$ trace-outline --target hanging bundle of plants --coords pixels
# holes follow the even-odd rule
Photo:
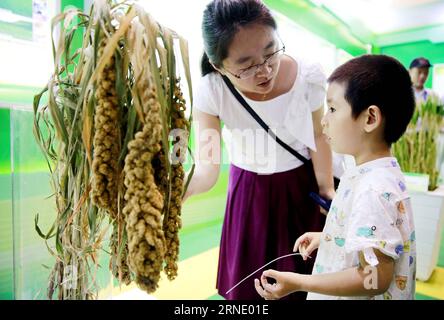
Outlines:
[[[189,180],[185,183],[183,164],[187,152],[191,118],[185,118],[186,104],[177,71],[184,73],[190,101],[192,97],[187,42],[171,30],[160,25],[140,7],[129,2],[119,3],[109,0],[95,0],[89,15],[73,9],[54,17],[52,27],[59,27],[59,38],[54,44],[54,72],[48,84],[34,99],[34,134],[48,162],[57,211],[53,226],[46,234],[39,228],[37,215],[35,223],[36,230],[45,240],[48,250],[57,259],[49,279],[48,296],[51,300],[56,292],[58,299],[96,299],[99,289],[95,280],[99,264],[99,251],[108,252],[103,247],[105,240],[110,244],[110,269],[119,282],[128,284],[134,281],[149,294],[157,289],[162,269],[170,280],[177,277],[181,200]],[[81,46],[75,47],[73,39],[81,39]],[[177,56],[181,57],[182,65],[176,63]],[[194,163],[188,178],[191,179]]]
[[[399,163],[401,168],[405,172],[426,174],[429,175],[429,184],[428,189],[433,190],[437,188],[439,172],[437,165],[437,150],[438,136],[443,123],[443,115],[442,108],[436,100],[428,99],[427,101],[417,106],[405,133],[392,147],[393,152]]]
[[[187,149],[180,145],[182,141],[187,141],[187,137],[183,137],[177,136],[177,140],[173,142],[173,155],[175,158],[171,167],[171,197],[168,209],[164,217],[163,226],[166,238],[167,250],[165,258],[166,263],[165,268],[165,272],[170,280],[174,279],[177,275],[177,265],[179,250],[179,241],[178,232],[181,226],[181,220],[180,216],[182,200],[182,195],[185,173],[181,164],[184,156],[183,151]],[[185,101],[180,90],[179,81],[175,83],[173,98],[171,123],[173,128],[181,130],[177,132],[188,133],[187,128],[189,124],[185,117]]]
[[[96,106],[94,120],[93,155],[92,170],[93,175],[92,182],[92,197],[94,204],[103,209],[108,211],[113,218],[117,218],[117,188],[119,168],[118,167],[118,160],[120,149],[120,127],[118,101],[116,89],[116,69],[114,56],[111,56],[102,71],[98,76],[95,94]],[[102,58],[104,49],[108,40],[105,36],[100,43],[98,53],[98,59]]]
[[[143,81],[141,90],[143,94],[142,98],[144,102],[143,111],[145,115],[145,122],[142,129],[128,145],[129,152],[125,160],[125,182],[126,190],[125,197],[126,203],[123,212],[126,216],[130,265],[136,276],[136,283],[148,292],[154,292],[160,277],[165,251],[165,240],[161,222],[164,203],[164,197],[156,185],[152,163],[154,155],[159,152],[162,147],[160,142],[162,129],[160,115],[161,110],[154,89],[144,85],[147,81]]]

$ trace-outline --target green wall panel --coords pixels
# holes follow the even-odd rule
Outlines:
[[[36,141],[33,133],[34,119],[33,112],[22,110],[11,110],[12,118],[11,126],[14,142],[13,148],[14,168],[14,173],[31,172],[46,172],[48,168],[46,161],[42,152]],[[39,181],[30,181],[30,183],[37,184]]]
[[[29,21],[7,22],[0,20],[0,33],[8,34],[16,38],[29,41],[32,40],[32,23]],[[17,14],[28,18],[32,18],[32,0],[0,0],[0,9],[11,11],[15,14]]]
[[[365,43],[356,37],[350,28],[335,16],[326,10],[318,7],[304,0],[264,0],[264,3],[270,8],[286,16],[301,26],[320,37],[325,39],[336,46],[346,51],[354,56],[362,54],[367,52],[367,48]]]
[[[429,59],[432,64],[444,63],[444,43],[432,43],[428,41],[423,41],[419,42],[403,44],[381,47],[380,53],[392,56],[396,58],[407,68],[408,68],[411,61],[416,57],[423,56]],[[432,72],[430,72],[429,77],[425,85],[427,87],[432,87]]]
[[[0,231],[0,300],[9,299],[41,299],[45,297],[49,271],[43,265],[52,266],[54,260],[50,256],[43,241],[37,234],[34,227],[34,218],[36,213],[40,213],[40,223],[43,230],[47,230],[55,217],[55,211],[53,198],[48,198],[51,194],[47,165],[41,152],[35,141],[32,130],[33,124],[33,115],[31,108],[34,97],[42,88],[0,84]],[[0,7],[28,17],[32,15],[32,0],[1,0]],[[23,33],[23,39],[29,40],[32,29],[27,26],[17,25],[15,30],[7,29],[16,36]],[[75,6],[83,10],[83,0],[61,0],[61,7]],[[109,281],[109,271],[99,274],[102,283],[106,285]],[[81,46],[81,36],[80,31],[74,41],[74,47]],[[108,266],[108,261],[100,261],[104,266]],[[4,29],[0,23],[0,32]],[[13,150],[11,155],[11,146]]]
[[[0,105],[0,147],[1,145],[0,152],[0,174],[6,174],[10,173],[10,109],[4,108]],[[4,189],[1,187],[0,192]]]
[[[76,51],[76,50],[82,46],[83,38],[83,33],[82,29],[78,29],[75,33],[74,37],[73,37],[70,49],[70,55],[73,55]],[[74,8],[80,9],[82,12],[84,9],[84,0],[61,0],[61,8],[64,8],[63,11],[66,11],[67,9]],[[74,71],[71,68],[70,72]],[[76,62],[77,60],[78,62],[78,56],[77,58]]]
[[[0,103],[10,106],[15,105],[24,106],[30,106],[31,108],[34,96],[44,88],[31,87],[14,85],[4,84],[0,84]]]

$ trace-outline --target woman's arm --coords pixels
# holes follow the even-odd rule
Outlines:
[[[334,188],[333,175],[332,154],[331,149],[329,145],[325,139],[325,137],[322,131],[321,120],[323,116],[324,111],[322,107],[316,111],[312,113],[313,124],[316,147],[317,147],[317,152],[310,150],[310,154],[312,159],[314,170],[318,185],[320,194],[325,197],[331,199],[335,196]]]
[[[219,118],[201,111],[194,109],[193,114],[193,124],[195,131],[195,155],[196,165],[195,170],[183,200],[184,201],[190,196],[205,192],[212,188],[217,181],[219,174],[221,155],[221,144],[220,140],[221,134],[220,122]],[[184,181],[187,181],[188,173],[187,173]]]

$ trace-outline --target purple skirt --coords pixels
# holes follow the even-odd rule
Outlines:
[[[311,274],[316,254],[311,254],[312,258],[305,261],[299,256],[293,256],[281,259],[260,270],[243,282],[228,294],[225,293],[251,273],[267,263],[279,257],[293,252],[293,247],[297,238],[305,232],[314,231],[322,231],[325,221],[325,216],[319,212],[319,208],[309,197],[309,192],[318,190],[317,184],[312,165],[303,165],[289,171],[266,175],[262,175],[239,168],[231,164],[230,171],[227,201],[220,246],[217,282],[218,294],[229,300],[253,300],[262,299],[257,293],[254,287],[254,279],[259,278],[265,269],[274,269],[280,271],[288,271],[306,274]],[[303,300],[307,297],[305,292],[298,292],[285,297],[292,300]]]

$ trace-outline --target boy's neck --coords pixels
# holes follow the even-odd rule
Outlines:
[[[390,157],[392,156],[391,152],[390,147],[384,144],[380,145],[361,149],[364,150],[358,154],[354,155],[356,165],[360,165],[367,162],[386,157]]]

